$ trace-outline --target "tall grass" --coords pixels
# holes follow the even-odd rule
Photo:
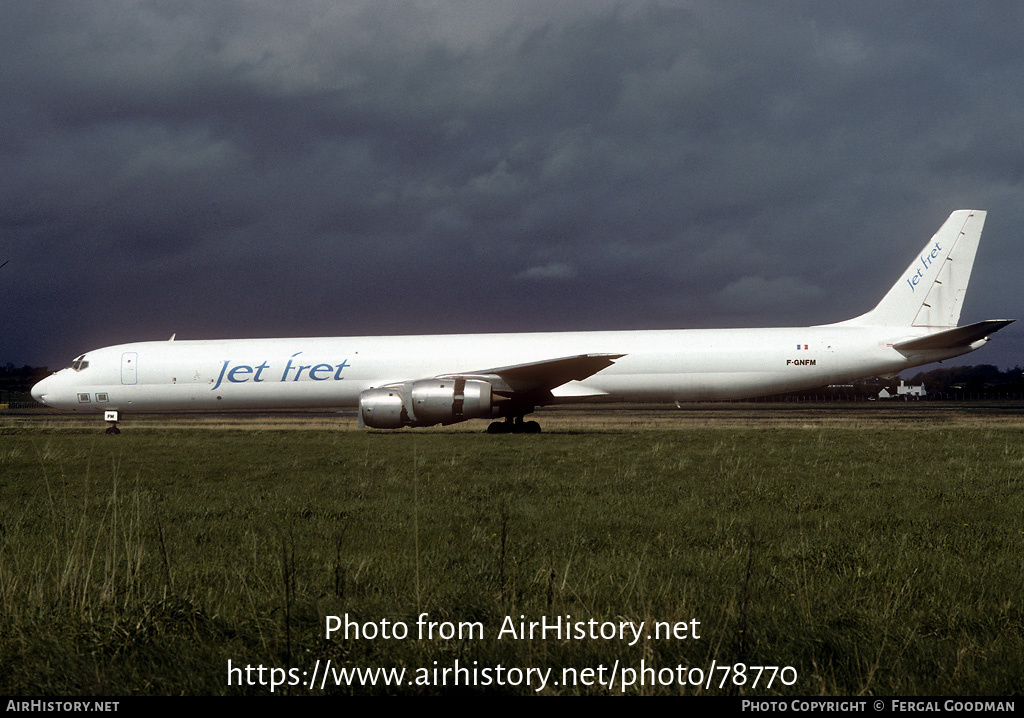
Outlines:
[[[0,692],[12,694],[144,694],[268,692],[259,686],[227,686],[227,663],[311,669],[317,658],[345,665],[425,667],[464,664],[581,668],[608,664],[706,667],[717,664],[792,665],[800,673],[796,686],[730,687],[740,694],[1019,694],[1024,673],[1024,501],[1021,497],[1024,435],[1018,426],[886,426],[869,422],[855,426],[643,428],[499,437],[459,432],[353,432],[332,430],[130,430],[116,438],[80,429],[5,430],[0,449]],[[700,622],[700,639],[623,642],[602,640],[497,640],[502,621],[560,616],[581,620]],[[347,614],[360,622],[403,621],[412,627],[423,611],[433,620],[484,624],[482,640],[324,640],[324,616]],[[596,686],[549,686],[546,692],[608,692]],[[397,689],[329,686],[324,692],[393,692]],[[647,686],[643,693],[703,692],[690,687]],[[278,691],[321,693],[298,685]]]

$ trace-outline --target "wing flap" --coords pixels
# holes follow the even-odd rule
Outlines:
[[[569,399],[596,398],[608,396],[608,392],[592,388],[578,382],[569,382],[551,390],[552,397],[563,399]]]
[[[943,331],[923,337],[897,343],[892,346],[899,351],[910,351],[948,349],[967,346],[987,337],[1016,320],[986,320],[972,324]]]

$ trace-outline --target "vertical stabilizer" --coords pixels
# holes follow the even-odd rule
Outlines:
[[[953,212],[881,301],[873,310],[848,323],[884,326],[955,327],[958,323],[986,213],[980,210],[958,210]]]

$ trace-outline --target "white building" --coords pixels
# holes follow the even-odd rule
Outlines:
[[[897,395],[900,396],[915,398],[920,398],[927,395],[924,384],[917,386],[907,386],[902,379],[897,389]]]
[[[905,399],[919,399],[928,395],[924,385],[906,385],[902,379],[896,389],[895,399],[901,397]],[[878,394],[878,398],[883,399],[895,398],[893,394],[889,392],[887,388],[883,388]]]

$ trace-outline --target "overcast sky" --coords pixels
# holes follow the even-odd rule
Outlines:
[[[989,214],[961,321],[1024,317],[1024,51],[1024,5],[1000,2],[636,2],[503,0],[35,1],[0,0],[0,264],[0,363],[63,366],[88,349],[136,340],[452,332],[804,325],[840,321],[871,309],[955,208],[986,209]],[[964,363],[1024,364],[1024,321],[1003,331]]]

